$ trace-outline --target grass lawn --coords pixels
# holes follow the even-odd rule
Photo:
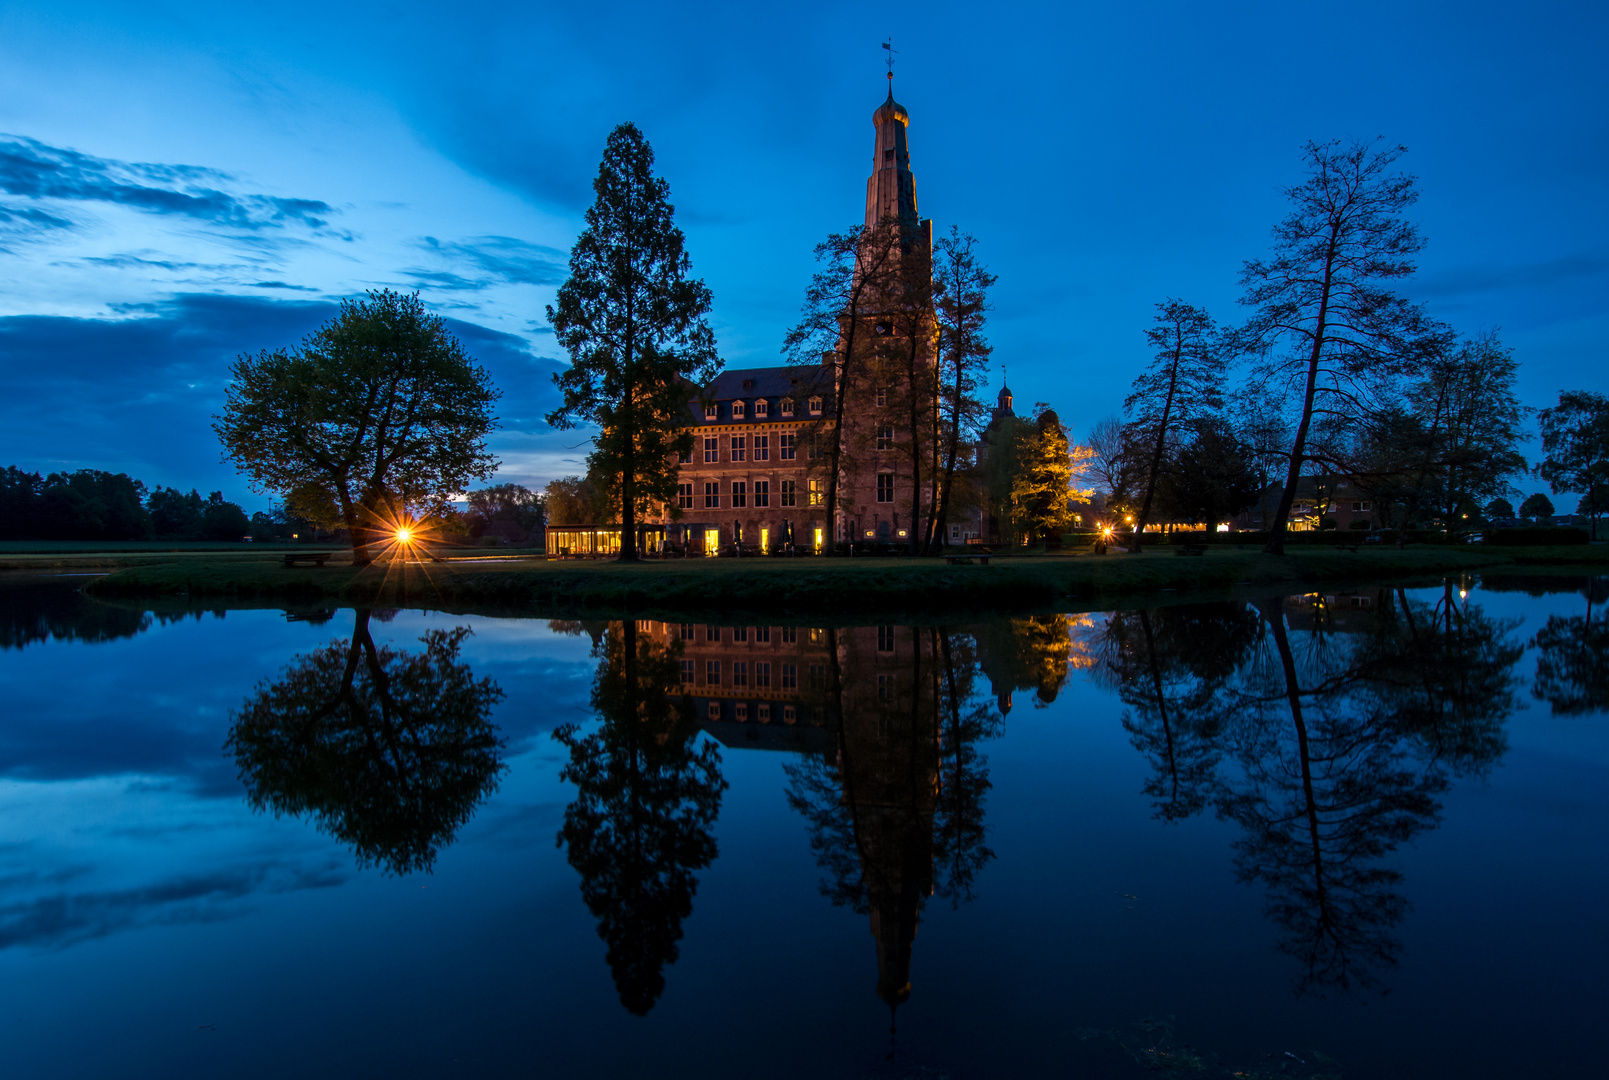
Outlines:
[[[1286,592],[1324,585],[1377,583],[1525,564],[1609,567],[1609,547],[1542,548],[1422,547],[1351,552],[1320,547],[1295,547],[1283,558],[1218,546],[1201,557],[1179,557],[1166,547],[1135,555],[1077,553],[998,557],[989,565],[949,566],[941,560],[900,558],[702,559],[629,564],[577,561],[549,562],[540,557],[468,555],[437,563],[383,563],[355,571],[341,554],[326,567],[285,569],[274,550],[124,554],[121,568],[88,584],[99,597],[158,600],[228,600],[233,604],[372,605],[572,615],[580,612],[657,614],[706,612],[861,617],[968,612],[1069,610],[1153,598],[1161,604],[1185,600],[1187,595]]]

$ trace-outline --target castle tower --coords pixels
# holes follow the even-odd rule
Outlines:
[[[865,225],[871,228],[884,219],[895,219],[913,231],[919,226],[914,179],[910,166],[907,136],[909,117],[907,110],[893,99],[891,85],[886,101],[874,111],[873,122],[876,132],[872,173],[867,182]]]

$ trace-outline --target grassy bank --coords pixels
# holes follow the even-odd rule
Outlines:
[[[527,558],[468,558],[437,564],[389,563],[356,570],[349,565],[286,569],[268,552],[209,558],[199,553],[132,564],[89,583],[90,592],[105,597],[311,605],[375,605],[556,614],[579,612],[741,612],[774,615],[914,615],[933,612],[1043,610],[1154,597],[1174,601],[1187,593],[1288,592],[1325,585],[1398,581],[1518,564],[1564,564],[1566,551],[1577,565],[1609,567],[1609,548],[1502,549],[1425,547],[1351,552],[1309,547],[1278,558],[1253,551],[1215,550],[1202,557],[1178,557],[1164,549],[1137,556],[1076,554],[998,558],[989,566],[948,566],[943,561],[894,558],[698,560],[628,565],[605,562],[551,562]]]

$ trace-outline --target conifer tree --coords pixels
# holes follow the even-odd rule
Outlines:
[[[688,406],[697,389],[708,385],[720,370],[714,336],[705,319],[711,307],[711,293],[701,280],[692,278],[682,231],[674,225],[668,182],[652,174],[653,151],[634,124],[627,122],[610,133],[594,185],[595,199],[570,256],[570,275],[546,313],[559,342],[571,356],[571,367],[553,377],[563,396],[563,404],[546,417],[549,424],[565,430],[585,421],[598,425],[588,471],[602,481],[610,506],[618,506],[622,530],[621,561],[636,560],[636,520],[653,505],[667,506],[676,517],[676,455],[692,452]]]

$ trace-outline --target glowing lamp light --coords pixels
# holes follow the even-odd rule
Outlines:
[[[413,538],[412,530],[406,527],[396,529],[395,539],[400,543],[405,545],[411,543]]]

